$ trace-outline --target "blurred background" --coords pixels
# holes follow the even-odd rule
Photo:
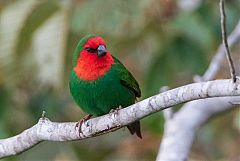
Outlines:
[[[203,74],[221,41],[220,20],[219,16],[218,1],[206,0],[131,0],[40,0],[0,0],[0,138],[5,138],[13,136],[34,125],[38,120],[43,110],[47,111],[47,117],[54,121],[62,122],[71,121],[77,121],[85,115],[74,102],[69,93],[68,80],[70,75],[72,54],[79,39],[83,36],[90,33],[102,36],[106,41],[109,50],[123,62],[139,82],[143,94],[142,99],[158,93],[161,86],[167,85],[171,88],[193,82],[193,76],[197,74]],[[142,120],[142,130],[144,139],[140,140],[135,136],[131,136],[126,129],[121,129],[113,133],[81,141],[58,143],[60,142],[44,142],[22,154],[4,159],[4,161],[116,161],[146,161],[155,160],[163,131],[164,120],[161,111]],[[189,161],[235,161],[240,160],[240,110],[236,109],[222,114],[201,129],[191,151]],[[240,0],[228,0],[226,5],[227,21],[227,27],[230,34],[240,17]],[[236,67],[240,69],[239,62],[240,44],[232,49]],[[217,78],[229,78],[229,72],[226,62],[222,66]]]

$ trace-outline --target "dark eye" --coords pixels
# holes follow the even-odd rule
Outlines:
[[[97,50],[98,49],[90,48],[85,48],[85,50],[91,53],[95,53]]]

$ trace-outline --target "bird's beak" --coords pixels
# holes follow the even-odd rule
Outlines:
[[[103,45],[99,45],[97,49],[97,55],[100,57],[106,55],[107,51],[106,47]]]

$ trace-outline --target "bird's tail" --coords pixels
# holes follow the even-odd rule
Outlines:
[[[137,121],[127,126],[128,129],[132,135],[136,134],[138,137],[142,139],[141,131],[140,126],[140,121]]]

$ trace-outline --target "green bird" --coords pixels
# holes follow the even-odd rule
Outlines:
[[[73,98],[78,105],[85,113],[90,114],[79,122],[80,124],[79,128],[81,129],[81,124],[85,121],[93,116],[100,116],[108,113],[113,110],[116,110],[120,107],[124,108],[131,105],[135,103],[137,97],[141,97],[141,91],[139,85],[135,79],[132,75],[118,59],[111,55],[109,51],[107,50],[105,41],[101,37],[92,35],[87,35],[80,40],[75,50],[73,57],[73,67],[69,84],[71,93]],[[142,139],[140,128],[140,123],[141,122],[137,121],[127,126],[131,134],[135,134]]]

